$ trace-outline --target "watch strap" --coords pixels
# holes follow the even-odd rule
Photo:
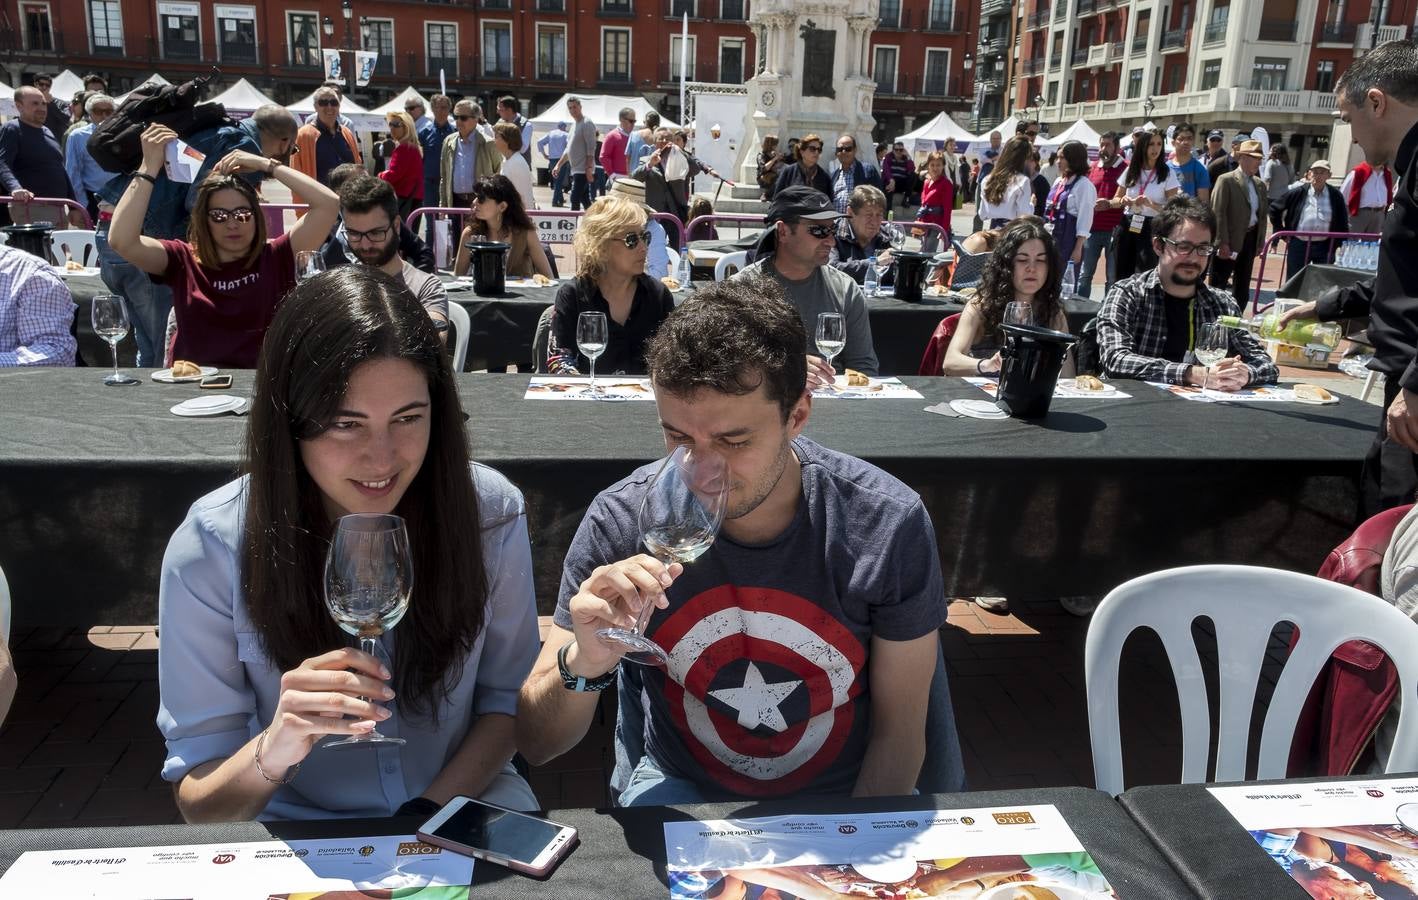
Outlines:
[[[558,669],[565,688],[574,692],[601,692],[611,686],[616,680],[617,672],[615,668],[599,676],[592,678],[572,674],[567,665],[566,656],[573,641],[563,645],[557,653]]]

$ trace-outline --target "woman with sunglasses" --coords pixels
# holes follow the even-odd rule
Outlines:
[[[589,370],[590,360],[579,353],[576,337],[579,314],[590,311],[601,312],[607,317],[608,339],[604,353],[597,360],[598,372],[645,375],[645,345],[674,307],[673,297],[663,283],[644,272],[650,239],[645,209],[635,201],[614,194],[595,200],[581,220],[573,244],[577,260],[576,280],[561,286],[555,298],[549,338],[547,368],[554,375],[578,375]]]
[[[392,185],[399,202],[399,218],[404,221],[415,208],[420,207],[423,196],[423,175],[422,146],[415,131],[412,118],[407,112],[390,112],[386,120],[390,137],[396,143],[387,168],[377,176]]]
[[[794,185],[804,185],[814,188],[830,199],[833,195],[831,181],[825,170],[819,164],[824,143],[820,135],[812,133],[805,136],[798,144],[795,151],[795,164],[786,167],[780,174],[772,194]]]
[[[157,174],[163,170],[166,146],[178,138],[174,130],[153,122],[142,134],[143,161],[117,204],[107,238],[112,249],[129,262],[171,288],[177,329],[172,348],[172,357],[225,368],[255,368],[264,334],[284,296],[296,282],[295,254],[320,249],[339,215],[339,197],[314,179],[277,161],[237,150],[222,158],[196,190],[187,240],[161,240],[142,234],[142,225]],[[305,198],[310,208],[289,232],[268,241],[265,220],[255,190],[237,174],[262,171]]]
[[[551,279],[552,271],[534,225],[524,208],[519,191],[507,177],[499,174],[482,178],[475,184],[470,216],[460,236],[454,266],[455,275],[467,275],[471,262],[467,244],[472,241],[489,241],[505,243],[511,247],[506,262],[506,271],[509,276],[524,277],[539,274]]]

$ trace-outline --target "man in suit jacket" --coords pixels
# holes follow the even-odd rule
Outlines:
[[[1290,231],[1348,232],[1350,228],[1349,214],[1342,192],[1327,182],[1331,174],[1329,160],[1318,160],[1309,167],[1307,181],[1299,182],[1289,187],[1279,200],[1283,230]],[[1292,275],[1311,262],[1327,262],[1334,239],[1294,237],[1288,239],[1286,274]]]
[[[855,136],[843,133],[836,141],[835,154],[835,164],[830,175],[833,192],[833,200],[838,212],[847,215],[851,195],[856,186],[867,184],[882,189],[881,174],[876,166],[857,158],[857,146]]]
[[[485,122],[480,105],[468,100],[459,100],[454,108],[455,131],[443,139],[440,160],[439,205],[445,207],[470,206],[474,187],[479,180],[499,173],[502,160],[501,154],[496,150],[491,126]]]
[[[1211,201],[1218,223],[1216,234],[1218,250],[1213,263],[1210,283],[1213,288],[1232,291],[1238,305],[1243,305],[1248,297],[1253,264],[1265,231],[1268,203],[1266,183],[1257,175],[1264,155],[1259,141],[1248,140],[1242,142],[1236,152],[1237,168],[1222,175],[1213,182]]]

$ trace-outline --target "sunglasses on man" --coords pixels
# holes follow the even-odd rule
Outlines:
[[[814,224],[805,227],[806,232],[815,239],[824,239],[835,234],[835,226],[831,224]],[[800,223],[794,223],[795,225]]]
[[[318,107],[337,107],[341,104],[339,100],[328,98],[324,98],[316,101],[315,104]]]
[[[475,117],[469,114],[456,114],[452,117],[458,121],[465,121],[474,119]]]
[[[855,152],[855,145],[840,145],[835,148],[837,153]]]

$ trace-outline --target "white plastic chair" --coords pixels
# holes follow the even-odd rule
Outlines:
[[[56,263],[62,266],[66,260],[64,249],[66,244],[69,251],[69,258],[85,266],[98,266],[98,252],[96,244],[96,232],[92,230],[75,229],[54,230],[50,233],[51,253]]]
[[[454,372],[462,372],[466,359],[469,341],[471,324],[469,315],[465,308],[456,302],[449,300],[448,305],[449,321],[454,330],[454,343],[452,357]]]
[[[740,270],[746,266],[747,251],[737,251],[723,255],[715,262],[714,281],[719,282],[730,276],[729,269]]]
[[[1418,715],[1407,714],[1418,707],[1418,624],[1380,598],[1342,584],[1294,572],[1247,566],[1207,565],[1166,570],[1130,580],[1107,594],[1092,617],[1085,648],[1085,675],[1095,786],[1114,795],[1124,790],[1118,703],[1119,665],[1122,646],[1136,628],[1153,628],[1165,647],[1177,685],[1183,732],[1183,784],[1207,781],[1206,767],[1212,740],[1207,689],[1191,630],[1195,619],[1208,616],[1214,625],[1220,689],[1215,781],[1245,781],[1249,733],[1258,680],[1273,629],[1278,622],[1292,622],[1300,631],[1270,700],[1262,729],[1257,779],[1284,778],[1298,715],[1321,668],[1339,645],[1354,640],[1366,640],[1383,649],[1399,670],[1400,691],[1411,696],[1402,704],[1399,725],[1387,767],[1391,773],[1418,769]]]

